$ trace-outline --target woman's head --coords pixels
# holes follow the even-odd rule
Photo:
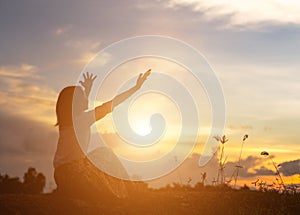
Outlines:
[[[72,120],[74,116],[78,115],[88,108],[88,101],[81,87],[77,86],[70,86],[65,88],[59,93],[59,94],[57,102],[56,107],[57,122],[56,125],[63,127],[73,126],[73,120]]]

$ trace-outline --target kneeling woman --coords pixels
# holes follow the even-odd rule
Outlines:
[[[84,74],[84,81],[80,82],[84,89],[79,86],[70,86],[63,89],[60,93],[56,105],[57,125],[59,128],[59,137],[56,152],[54,158],[54,176],[57,187],[57,192],[75,198],[82,198],[88,200],[107,200],[128,197],[128,192],[124,180],[118,179],[105,173],[97,168],[86,156],[86,152],[90,141],[90,126],[96,121],[101,119],[111,112],[114,108],[140,89],[144,82],[150,74],[151,70],[149,70],[145,73],[139,75],[135,86],[113,98],[113,99],[90,111],[86,111],[88,107],[88,98],[93,82],[96,77],[88,73]]]

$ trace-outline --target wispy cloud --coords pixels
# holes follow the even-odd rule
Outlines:
[[[72,29],[72,25],[66,25],[68,26],[59,27],[53,30],[54,35],[59,36],[65,35],[66,34]]]
[[[101,51],[100,50],[99,48],[102,42],[85,39],[79,39],[69,38],[64,43],[67,48],[78,53],[78,58],[74,60],[75,63],[79,63],[80,65],[84,65],[88,63],[90,60],[96,56],[97,52]],[[107,59],[105,58],[109,56],[105,56],[101,59]],[[105,60],[101,63],[105,63],[107,61]]]
[[[55,124],[55,112],[54,110],[57,93],[53,90],[43,84],[44,80],[40,77],[37,71],[37,67],[33,65],[27,64],[23,64],[19,66],[4,66],[0,68],[0,98],[1,110],[10,113],[21,115],[34,120],[51,121]]]
[[[85,39],[70,39],[65,42],[65,45],[70,48],[84,50],[93,50],[97,49],[100,45],[101,43],[98,41],[93,41]]]
[[[33,65],[27,64],[23,64],[20,66],[0,67],[0,76],[4,77],[15,78],[33,77],[37,76],[36,75],[37,67]]]
[[[229,26],[245,25],[258,25],[266,23],[296,24],[300,24],[300,2],[296,1],[288,0],[267,0],[263,1],[255,0],[250,1],[246,0],[233,0],[229,1],[223,0],[213,0],[209,1],[201,0],[170,0],[167,6],[175,9],[179,7],[190,7],[194,11],[199,12],[204,15],[207,19],[224,19],[228,21]]]

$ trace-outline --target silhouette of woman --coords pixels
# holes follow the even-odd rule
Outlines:
[[[93,82],[97,78],[92,74],[87,73],[83,75],[85,81],[79,81],[84,90],[79,86],[70,86],[63,89],[59,94],[56,106],[57,124],[59,128],[59,137],[56,151],[53,162],[54,166],[54,176],[57,187],[57,192],[64,195],[77,198],[82,198],[93,201],[108,200],[127,197],[129,192],[126,187],[126,183],[122,180],[111,176],[98,169],[86,156],[86,152],[89,144],[90,136],[90,126],[96,121],[101,119],[111,112],[118,105],[135,93],[143,84],[151,72],[151,68],[145,73],[139,75],[135,86],[124,92],[116,96],[111,100],[101,105],[90,111],[86,111],[88,107],[88,98]],[[113,158],[115,163],[116,158]]]

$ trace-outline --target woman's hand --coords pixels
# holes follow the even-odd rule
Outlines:
[[[95,79],[98,77],[96,76],[95,76],[91,73],[90,75],[88,71],[87,73],[83,74],[84,80],[85,81],[80,81],[79,83],[83,86],[87,97],[88,97],[89,94],[91,90],[91,88]]]
[[[143,74],[141,73],[138,78],[136,84],[137,89],[140,89],[143,84],[147,78],[151,73],[151,69],[150,69],[145,73]]]

